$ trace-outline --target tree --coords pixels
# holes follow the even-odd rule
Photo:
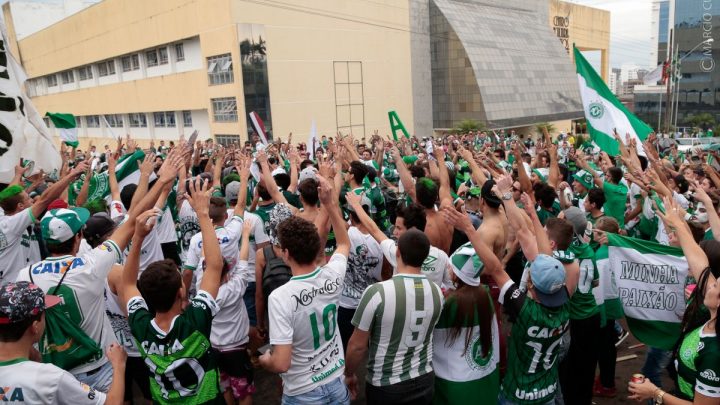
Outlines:
[[[543,135],[543,129],[546,129],[549,134],[551,134],[556,130],[554,125],[547,122],[542,122],[537,124],[536,123],[535,129],[536,131],[539,135]]]
[[[706,130],[713,127],[716,123],[716,121],[712,114],[708,113],[700,113],[698,114],[689,116],[685,119],[685,123],[697,128],[701,128],[702,130]]]
[[[459,122],[453,132],[462,133],[466,133],[472,131],[482,131],[486,129],[485,123],[476,120],[470,119],[466,119]]]

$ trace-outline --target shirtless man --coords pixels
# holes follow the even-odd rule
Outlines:
[[[507,217],[499,211],[503,201],[491,190],[496,183],[492,180],[487,180],[482,187],[480,203],[480,209],[483,215],[483,220],[477,231],[487,246],[491,247],[492,251],[498,258],[502,259],[505,254],[507,238]]]
[[[404,187],[411,199],[425,208],[427,223],[425,229],[425,233],[430,241],[430,245],[438,247],[448,255],[452,240],[453,228],[447,225],[442,214],[435,207],[439,199],[439,208],[452,207],[452,198],[450,192],[448,170],[445,164],[445,152],[441,146],[435,146],[434,153],[439,163],[437,166],[439,182],[427,177],[421,178],[413,185],[411,174],[403,161],[397,148],[393,146],[391,153],[396,163],[397,169]]]

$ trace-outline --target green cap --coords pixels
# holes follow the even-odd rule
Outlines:
[[[83,227],[90,216],[89,210],[82,208],[74,208],[68,209],[62,208],[48,211],[41,220],[41,227],[42,235],[46,242],[56,244],[65,242],[75,236]]]
[[[19,185],[10,185],[0,192],[0,202],[8,198],[12,197],[21,193],[24,189]]]
[[[592,174],[584,170],[581,170],[573,175],[574,180],[583,185],[588,191],[594,187],[594,180]]]
[[[535,168],[537,169],[532,169],[532,172],[536,174],[540,179],[542,182],[546,182],[547,181],[548,169],[542,168],[539,169]]]

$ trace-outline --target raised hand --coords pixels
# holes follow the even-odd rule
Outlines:
[[[467,234],[474,232],[474,228],[470,219],[467,215],[458,211],[452,207],[445,207],[442,209],[442,213],[447,223],[451,224],[457,229]]]
[[[154,166],[155,154],[153,153],[150,153],[146,154],[144,159],[141,163],[138,159],[139,164],[140,174],[148,177],[153,170]]]
[[[201,180],[199,177],[189,183],[190,194],[186,194],[186,198],[195,212],[199,215],[209,215],[209,203],[211,196],[211,189],[207,179]]]
[[[171,151],[161,166],[157,173],[160,181],[164,183],[167,183],[174,180],[177,176],[184,164],[184,160],[182,155],[176,151]]]
[[[156,223],[158,218],[162,212],[159,208],[153,208],[140,214],[136,219],[135,231],[134,232],[136,236],[143,238],[147,236],[151,231]]]
[[[334,203],[338,203],[334,199],[333,187],[330,181],[321,175],[318,175],[317,178],[319,184],[318,189],[318,194],[321,204],[327,207]],[[353,193],[348,193],[349,195]]]

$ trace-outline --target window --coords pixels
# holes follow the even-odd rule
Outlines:
[[[215,141],[219,144],[225,146],[223,147],[228,147],[234,143],[238,143],[238,145],[240,141],[240,137],[239,135],[231,134],[219,134],[215,135]]]
[[[218,122],[237,122],[238,118],[237,113],[237,105],[235,97],[227,97],[225,98],[219,98],[211,99],[214,120]]]
[[[97,64],[98,70],[98,74],[101,78],[102,77],[110,75],[114,75],[116,73],[114,60],[107,60],[109,61],[104,61]]]
[[[176,58],[177,61],[183,61],[185,60],[184,51],[184,47],[183,43],[177,43],[179,44],[175,44],[175,48]]]
[[[158,66],[158,57],[157,50],[153,49],[154,50],[147,51],[145,54],[147,65],[147,67],[151,67]]]
[[[136,128],[141,127],[147,127],[147,119],[146,114],[142,113],[130,113],[128,119],[129,117],[129,126],[132,127]]]
[[[68,70],[60,73],[62,82],[64,84],[68,84],[74,82],[74,74],[72,70]]]
[[[122,64],[122,68],[123,72],[127,72],[137,70],[140,68],[139,61],[139,54],[134,54],[132,55],[125,56],[121,58]]]
[[[159,59],[159,63],[160,65],[167,64],[168,62],[168,51],[167,47],[162,47],[158,49]]]
[[[207,58],[209,84],[214,85],[220,84],[233,83],[233,68],[230,54],[226,54]]]
[[[46,81],[47,87],[53,87],[57,86],[57,76],[54,74],[46,76]]]
[[[107,125],[114,128],[122,128],[123,126],[123,119],[122,115],[118,114],[109,114],[104,116],[107,122]]]
[[[99,117],[98,115],[90,115],[85,117],[86,123],[88,128],[97,128],[100,126],[100,122]]]
[[[81,81],[86,80],[93,79],[92,68],[89,64],[88,66],[84,66],[79,68],[78,71],[79,80]]]
[[[165,127],[165,113],[163,112],[155,112],[154,115],[154,126],[157,127]]]
[[[183,126],[186,127],[192,127],[192,115],[190,111],[182,111],[183,119]]]
[[[272,122],[267,63],[267,44],[264,38],[266,38],[263,25],[253,24],[239,24],[238,31],[240,42],[240,57],[243,86],[244,111],[247,122],[248,136],[254,133],[252,124],[247,113],[255,111],[264,123],[267,138],[272,140]]]
[[[336,116],[337,132],[350,133],[364,136],[365,132],[364,115],[365,117],[363,83],[362,66],[362,62],[356,61],[334,61],[333,65],[334,69],[335,100],[336,108]]]
[[[77,116],[75,116],[75,123],[77,128],[81,128],[82,126],[82,122],[81,117]]]
[[[171,111],[169,112],[165,112],[165,118],[166,126],[169,127],[176,127],[175,112]]]

